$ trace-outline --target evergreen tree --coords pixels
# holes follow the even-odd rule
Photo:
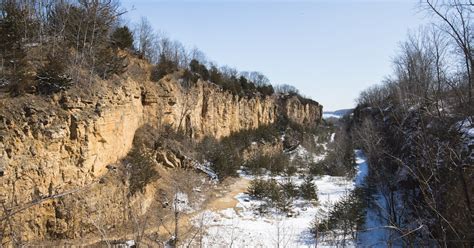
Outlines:
[[[111,36],[111,40],[114,46],[119,48],[122,49],[133,49],[133,44],[134,40],[133,39],[133,35],[127,26],[123,26],[116,29],[114,31]]]
[[[304,182],[301,184],[300,189],[301,195],[304,199],[309,200],[314,200],[318,201],[317,188],[317,186],[313,183],[311,175],[307,177],[305,177]]]
[[[2,10],[0,22],[0,60],[3,72],[0,76],[6,85],[8,85],[12,94],[17,95],[23,93],[28,84],[26,52],[24,51],[22,41],[23,34],[27,33],[27,31],[22,24],[27,18],[27,13],[19,8],[19,7],[15,1],[5,1],[0,4]]]
[[[49,55],[47,64],[38,71],[37,75],[38,89],[39,93],[44,94],[49,94],[58,92],[66,89],[70,85],[71,79],[69,75],[65,72],[66,68],[64,63],[60,59],[55,56]]]
[[[178,69],[178,65],[176,63],[169,59],[163,54],[162,54],[157,65],[153,67],[152,72],[151,70],[150,80],[154,82],[158,82],[160,79],[166,75],[175,71]]]

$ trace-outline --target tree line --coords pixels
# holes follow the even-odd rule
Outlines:
[[[370,166],[369,181],[372,187],[378,189],[387,204],[386,220],[405,245],[437,245],[443,247],[470,247],[474,244],[473,179],[474,179],[473,158],[472,136],[466,131],[473,127],[474,106],[472,92],[474,65],[473,2],[464,0],[424,0],[419,3],[420,9],[433,18],[433,23],[409,34],[407,40],[401,43],[399,51],[393,62],[393,74],[382,83],[363,91],[357,101],[352,128],[352,135],[357,146],[363,148],[367,155]]]
[[[144,16],[137,24],[127,25],[124,17],[127,11],[122,8],[118,0],[35,0],[31,1],[5,0],[0,3],[0,87],[8,90],[14,97],[27,93],[50,94],[64,90],[75,84],[92,84],[95,80],[108,79],[127,71],[127,56],[132,55],[146,60],[153,65],[150,80],[158,81],[167,74],[179,72],[184,86],[189,87],[195,84],[198,79],[212,82],[236,95],[245,96],[260,95],[267,96],[276,93],[300,95],[297,89],[288,85],[281,85],[274,88],[266,76],[258,72],[242,72],[227,66],[218,66],[215,62],[210,62],[198,48],[188,49],[182,44],[154,30],[150,22]]]
[[[126,12],[121,10],[118,3],[112,0],[92,1],[83,0],[73,1],[61,1],[43,0],[25,1],[5,0],[0,3],[0,46],[1,54],[0,59],[1,81],[3,86],[8,88],[13,95],[37,92],[46,94],[63,90],[79,75],[96,76],[107,80],[111,75],[125,72],[124,58],[116,50],[120,48],[130,47],[130,35],[125,28],[118,27],[120,16]]]

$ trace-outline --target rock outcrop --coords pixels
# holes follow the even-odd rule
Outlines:
[[[17,230],[21,235],[20,240],[38,240],[59,237],[76,238],[84,234],[68,231],[68,222],[64,220],[61,208],[61,201],[49,202],[42,200],[60,193],[78,189],[84,189],[102,182],[108,170],[107,166],[120,160],[131,150],[136,129],[146,124],[159,128],[167,126],[184,132],[191,137],[198,140],[208,136],[222,138],[240,130],[249,129],[276,122],[282,116],[302,125],[314,125],[321,120],[322,107],[315,102],[303,102],[297,97],[266,96],[240,97],[223,90],[215,84],[199,80],[195,85],[189,88],[183,88],[175,75],[169,75],[156,83],[145,81],[127,75],[122,78],[116,78],[104,84],[101,89],[92,94],[79,96],[72,90],[51,97],[31,96],[15,98],[5,98],[0,101],[0,201],[6,207],[1,211],[4,221],[9,216],[7,211],[23,210],[10,217],[19,223],[25,223]],[[91,199],[106,201],[110,209],[109,214],[119,214],[114,209],[119,208],[122,198],[113,196],[117,193],[112,189],[108,189],[102,193],[112,192],[110,196],[95,192]]]

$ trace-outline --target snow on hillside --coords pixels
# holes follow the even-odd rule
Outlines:
[[[207,232],[202,239],[202,246],[208,247],[314,247],[315,241],[309,230],[310,225],[317,215],[320,218],[325,218],[328,208],[347,194],[357,185],[361,185],[367,173],[367,166],[362,152],[356,150],[357,162],[357,175],[353,180],[349,180],[343,177],[335,177],[327,175],[313,178],[313,182],[318,186],[318,193],[319,203],[316,207],[307,201],[299,200],[293,201],[294,209],[294,216],[289,216],[272,211],[264,215],[259,214],[256,210],[263,202],[252,198],[244,192],[240,193],[235,198],[239,201],[235,207],[216,212],[208,211],[203,212],[193,219],[194,225],[205,228]],[[294,176],[290,178],[296,185],[300,185],[303,181],[302,177]],[[327,244],[320,242],[317,247],[331,247],[331,244]],[[283,176],[271,177],[280,182],[285,180]],[[242,176],[252,180],[252,175],[241,174]],[[349,246],[355,246],[354,242],[348,242]],[[265,177],[269,179],[270,175]]]
[[[311,158],[312,161],[316,163],[324,159],[326,155],[326,153],[320,154],[316,154],[308,152],[308,150],[302,146],[300,144],[298,147],[289,154],[291,160],[295,159],[295,157],[302,157],[302,158],[306,157]],[[322,144],[325,150],[327,149],[327,145],[328,144],[324,143]]]

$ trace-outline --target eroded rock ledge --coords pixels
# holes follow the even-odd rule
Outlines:
[[[208,136],[220,138],[241,130],[254,128],[276,122],[282,116],[301,125],[314,125],[321,120],[322,107],[316,102],[310,101],[304,103],[295,96],[239,97],[223,90],[215,84],[199,80],[193,87],[186,89],[180,85],[176,75],[168,75],[158,82],[154,83],[127,76],[105,84],[101,90],[92,95],[84,95],[80,97],[71,90],[52,97],[28,96],[17,98],[5,98],[0,101],[0,169],[2,173],[0,177],[0,201],[11,207],[20,207],[58,193],[77,188],[85,187],[98,183],[107,171],[107,166],[123,158],[131,150],[135,131],[146,123],[159,129],[167,126],[185,131],[187,135],[198,140]],[[55,202],[40,204],[15,215],[15,221],[23,223],[21,234],[23,240],[41,240],[68,229],[68,224],[56,216],[61,212],[61,205]],[[119,199],[104,192],[95,196],[99,198],[108,198],[110,214],[114,214],[114,208],[120,207]],[[70,238],[83,235],[80,233],[64,234]]]

